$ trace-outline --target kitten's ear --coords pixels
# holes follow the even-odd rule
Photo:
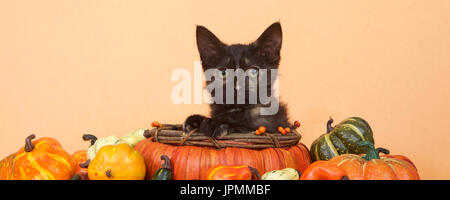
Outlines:
[[[202,62],[207,62],[208,60],[215,59],[219,57],[222,51],[222,49],[224,45],[213,33],[206,28],[202,26],[197,26],[196,32],[197,44],[197,45]]]
[[[282,32],[281,25],[278,21],[269,26],[253,44],[253,45],[255,49],[261,56],[265,57],[270,60],[275,60],[273,61],[279,60],[279,56],[281,48],[282,42]]]

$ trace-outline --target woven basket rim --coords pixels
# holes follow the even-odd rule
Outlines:
[[[244,133],[230,133],[224,136],[220,136],[213,138],[205,135],[194,130],[189,133],[182,132],[182,124],[163,124],[160,127],[149,130],[146,135],[147,139],[151,137],[152,141],[166,144],[182,146],[199,146],[221,148],[234,147],[254,149],[273,148],[282,148],[297,145],[301,138],[301,134],[294,129],[289,133],[283,135],[280,133],[264,133],[256,136],[255,131]]]

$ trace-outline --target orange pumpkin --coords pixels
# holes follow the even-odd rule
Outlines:
[[[13,154],[12,154],[0,161],[0,180],[7,180],[7,177],[11,176],[9,174],[11,170],[11,167],[13,163],[14,159],[16,155],[16,153],[15,153]]]
[[[260,180],[260,176],[258,172],[255,168],[250,167],[246,165],[241,165],[239,166],[219,166],[213,167],[208,170],[208,173],[207,180],[252,180],[254,176],[255,177]]]
[[[36,136],[33,134],[26,138],[25,146],[21,148],[18,152],[7,157],[0,165],[0,180],[68,180],[73,176],[75,168],[75,162],[71,155],[64,150],[58,141],[52,138],[45,137],[32,141]]]
[[[264,173],[269,171],[283,169],[288,167],[296,169],[303,172],[311,162],[308,149],[302,143],[286,148],[269,148],[257,150],[253,149],[239,148],[230,147],[222,149],[218,149],[210,147],[188,146],[176,146],[154,142],[149,138],[138,143],[134,148],[144,156],[147,168],[147,179],[161,167],[160,159],[161,155],[167,155],[172,163],[173,175],[173,180],[192,180],[194,179],[207,180],[208,170],[212,167],[220,165],[230,165],[228,166],[244,165],[251,166],[261,173]]]
[[[71,155],[72,156],[76,162],[75,169],[75,176],[71,179],[79,180],[79,179],[83,180],[87,180],[88,178],[87,172],[87,168],[79,166],[81,165],[79,164],[83,164],[87,162],[87,151],[85,150],[80,150]]]
[[[88,176],[90,180],[144,180],[146,173],[146,169],[144,159],[140,153],[132,148],[131,146],[125,143],[114,145],[106,145],[101,148],[97,153],[94,159],[90,163],[88,169]]]
[[[349,154],[344,154],[333,158],[328,161],[317,161],[310,165],[303,173],[300,180],[338,180],[342,179],[359,180],[419,180],[420,178],[416,168],[409,159],[403,156],[396,156],[384,155],[380,157],[374,148],[372,142],[364,141],[357,144],[368,147],[367,154],[363,155]]]

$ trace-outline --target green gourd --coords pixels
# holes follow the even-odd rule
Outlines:
[[[164,161],[164,162],[162,165],[162,167],[158,169],[152,177],[151,180],[172,180],[173,175],[171,170],[171,166],[169,157],[165,155],[161,155],[160,159]]]
[[[368,141],[374,143],[373,134],[371,129],[368,123],[364,119],[357,117],[351,117],[344,120],[338,124],[334,127],[332,127],[333,120],[331,116],[327,123],[327,133],[322,135],[313,142],[310,149],[310,154],[313,161],[322,160],[328,160],[336,156],[343,154],[365,154],[367,148],[358,144],[358,142],[364,141]]]

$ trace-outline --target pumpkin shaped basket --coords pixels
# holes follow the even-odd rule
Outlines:
[[[220,165],[245,165],[253,167],[261,174],[269,171],[283,169],[288,167],[303,171],[310,165],[311,161],[308,149],[304,144],[300,143],[301,136],[295,129],[286,134],[274,133],[265,133],[257,135],[255,131],[247,133],[232,133],[214,138],[209,137],[197,132],[194,130],[189,133],[183,133],[181,124],[162,124],[153,129],[149,130],[144,134],[147,138],[136,145],[135,149],[143,155],[147,169],[147,175],[146,179],[148,179],[161,167],[161,163],[160,159],[162,155],[168,156],[172,164],[173,176],[173,180],[203,180],[207,179],[208,170],[212,167]]]

